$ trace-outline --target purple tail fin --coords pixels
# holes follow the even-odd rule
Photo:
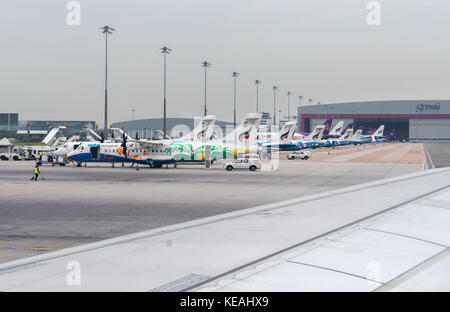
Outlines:
[[[352,129],[353,127],[353,123],[348,124],[342,131],[341,134],[345,134],[345,133],[348,129]]]
[[[334,119],[330,118],[325,121],[323,125],[325,126],[323,133],[324,136],[328,135],[331,129],[332,120]]]
[[[386,140],[393,140],[395,137],[395,131],[397,130],[393,129],[389,134],[390,135],[386,136]]]

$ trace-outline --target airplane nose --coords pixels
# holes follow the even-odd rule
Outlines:
[[[67,154],[67,158],[71,160],[74,160],[75,151],[73,151]]]

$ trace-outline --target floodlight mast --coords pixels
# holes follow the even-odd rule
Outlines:
[[[274,102],[273,107],[274,111],[273,118],[273,123],[275,127],[276,125],[276,93],[278,89],[278,86],[273,86],[274,96]]]
[[[108,131],[108,90],[107,92],[108,86],[108,34],[112,35],[115,30],[115,29],[107,25],[104,26],[99,28],[101,29],[103,34],[105,34],[105,95],[104,116],[104,129],[103,133],[105,138],[107,137]]]
[[[238,72],[234,72],[233,71],[232,76],[234,79],[234,109],[233,120],[234,128],[236,128],[236,82],[237,76],[238,78],[240,74]]]
[[[164,139],[168,136],[166,135],[167,129],[167,116],[166,97],[166,57],[171,51],[171,49],[167,47],[163,47],[160,52],[164,54],[164,86],[163,113],[163,129]]]
[[[211,65],[211,63],[205,61],[201,63],[204,68],[204,116],[208,115],[207,114],[207,67],[208,69]]]
[[[259,113],[259,85],[263,82],[259,80],[255,80],[254,83],[256,86],[256,112]]]

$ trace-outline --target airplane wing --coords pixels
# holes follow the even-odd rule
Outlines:
[[[450,191],[448,187],[450,168],[429,170],[329,191],[204,218],[84,245],[64,249],[6,263],[0,264],[0,291],[238,291],[361,291],[420,290],[449,291],[450,254],[448,248],[450,244],[449,228],[450,224]],[[81,267],[81,284],[74,286],[67,282],[73,261]]]
[[[167,143],[167,142],[160,140],[151,140],[142,139],[138,140],[129,140],[135,142],[139,144],[144,147],[162,147],[168,144]]]

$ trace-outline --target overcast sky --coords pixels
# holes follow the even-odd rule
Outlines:
[[[69,26],[66,22],[68,0],[0,0],[0,112],[18,112],[21,120],[34,119],[96,120],[103,124],[104,86],[104,37],[98,27],[107,24],[117,29],[109,43],[110,51],[109,122],[131,119],[133,107],[136,119],[162,116],[163,84],[163,58],[158,48],[166,45],[174,51],[168,57],[168,116],[202,115],[204,74],[201,61],[209,61],[212,65],[208,72],[208,111],[222,120],[233,120],[233,83],[231,72],[238,71],[241,75],[238,80],[238,114],[255,111],[256,99],[255,79],[263,80],[260,89],[260,109],[273,112],[273,84],[279,85],[278,103],[283,111],[287,111],[287,91],[291,91],[292,111],[298,103],[298,95],[325,103],[366,100],[415,99],[450,99],[450,0],[381,0],[381,26],[367,26],[367,1],[360,0],[81,0],[81,26]]]

